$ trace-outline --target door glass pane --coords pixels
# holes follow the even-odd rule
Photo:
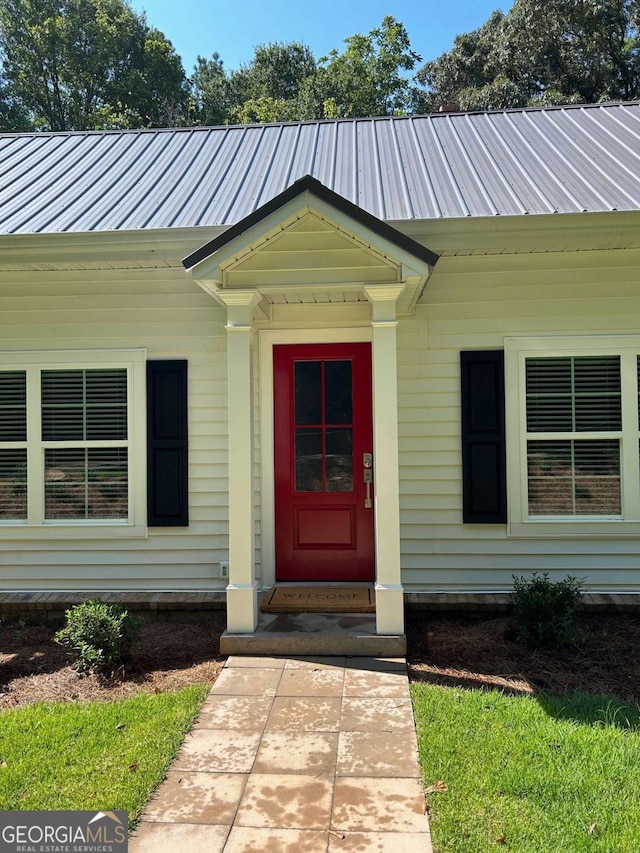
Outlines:
[[[294,391],[295,425],[322,424],[321,399],[321,361],[299,361],[294,364]]]
[[[327,491],[334,492],[352,492],[354,487],[353,479],[353,445],[351,428],[326,428],[326,465]]]
[[[352,424],[352,361],[344,360],[342,361],[325,361],[325,419],[327,424]]]
[[[295,429],[295,490],[299,492],[321,492],[323,488],[322,465],[322,429]]]

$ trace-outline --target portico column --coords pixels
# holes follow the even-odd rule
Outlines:
[[[253,343],[252,312],[260,297],[254,290],[217,293],[227,308],[228,411],[229,509],[229,583],[226,590],[227,602],[227,632],[232,633],[250,633],[256,630],[258,617],[257,587],[255,573],[254,512],[253,397]]]
[[[398,419],[396,329],[396,303],[404,288],[404,284],[365,286],[365,292],[371,304],[373,336],[372,352],[373,388],[375,513],[376,569],[376,629],[378,634],[395,635],[404,634],[404,605],[400,561],[399,472],[398,455]]]

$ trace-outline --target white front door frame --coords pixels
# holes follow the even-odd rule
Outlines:
[[[393,403],[393,410],[381,414],[381,404],[389,409],[394,390],[397,391],[395,351],[389,360],[389,346],[395,347],[395,323],[373,317],[369,325],[345,328],[280,329],[264,329],[259,331],[260,437],[261,518],[261,577],[263,589],[275,584],[274,400],[273,379],[273,347],[279,344],[372,342],[373,350],[372,354],[374,410],[373,414],[374,444],[382,462],[383,457],[395,458],[395,464],[381,464],[381,476],[395,472],[395,480],[382,489],[376,488],[375,512],[376,516],[376,621],[378,634],[404,634],[403,596],[400,570],[399,516],[397,466],[398,447],[397,434],[397,392]],[[382,532],[378,522],[381,517],[385,519],[386,532]],[[390,381],[384,377],[390,367],[394,374]],[[375,354],[376,342],[380,351]],[[382,439],[386,442],[382,453]],[[390,513],[395,514],[396,519],[390,518]],[[376,429],[376,419],[381,421]],[[391,521],[391,531],[386,527]],[[373,312],[379,314],[379,306]],[[379,397],[376,404],[376,389]]]
[[[373,340],[372,327],[365,327],[306,329],[268,329],[259,331],[260,423],[261,524],[262,585],[265,589],[275,584],[275,490],[274,467],[274,399],[273,376],[273,346],[281,344],[303,344],[369,342]]]

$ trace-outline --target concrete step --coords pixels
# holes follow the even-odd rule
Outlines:
[[[224,655],[257,655],[296,656],[319,655],[327,656],[338,655],[384,657],[401,657],[406,655],[406,637],[402,635],[376,635],[375,617],[361,614],[261,614],[256,632],[250,633],[231,633],[225,630],[220,641],[220,652]]]

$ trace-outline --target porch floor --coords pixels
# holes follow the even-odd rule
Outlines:
[[[375,614],[323,614],[319,613],[267,614],[260,612],[258,626],[254,633],[245,634],[224,632],[220,641],[220,652],[224,655],[277,655],[281,656],[336,655],[386,657],[403,657],[406,653],[406,635],[377,635]]]

